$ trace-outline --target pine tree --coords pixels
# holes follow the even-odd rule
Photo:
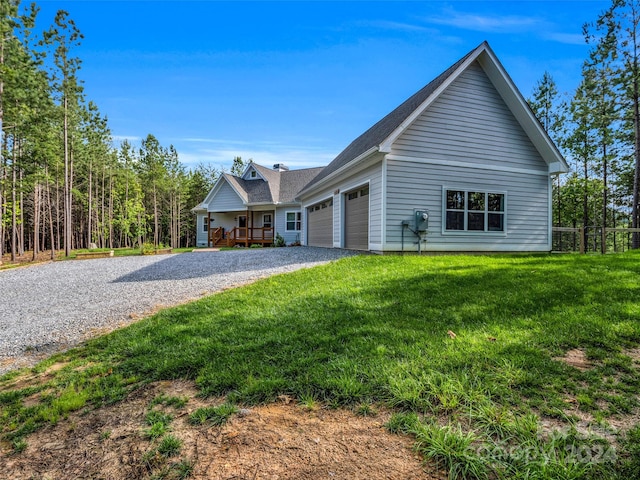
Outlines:
[[[73,131],[76,121],[74,117],[74,111],[77,107],[82,89],[77,75],[81,62],[79,58],[72,56],[73,49],[79,46],[83,36],[67,12],[63,10],[59,10],[54,20],[54,24],[45,34],[45,42],[54,47],[53,59],[55,67],[53,76],[55,88],[59,95],[63,121],[63,128],[64,188],[64,244],[65,256],[70,256],[72,244],[73,221],[72,217],[73,207],[73,180],[74,176],[73,153],[71,147]]]
[[[531,97],[528,101],[531,108],[544,128],[557,146],[564,145],[564,127],[566,119],[566,113],[567,107],[566,102],[560,100],[556,84],[550,73],[545,71],[542,77],[537,83]],[[559,174],[556,178],[555,192],[555,213],[557,226],[562,226],[562,199],[561,180]]]

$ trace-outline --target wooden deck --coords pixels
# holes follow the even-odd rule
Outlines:
[[[209,231],[209,247],[218,247],[225,246],[232,247],[237,245],[241,245],[248,247],[253,244],[269,245],[274,242],[274,227],[236,227],[226,231],[219,227]]]

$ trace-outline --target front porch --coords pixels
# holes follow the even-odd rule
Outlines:
[[[209,231],[209,246],[214,247],[226,246],[231,247],[238,245],[243,245],[247,247],[253,244],[269,245],[274,242],[274,227],[235,227],[227,231],[222,227],[218,227]]]
[[[219,247],[224,246],[233,247],[237,245],[248,247],[253,244],[259,244],[264,246],[273,244],[275,231],[273,222],[275,215],[275,211],[252,211],[249,210],[241,212],[229,212],[224,215],[228,217],[234,215],[233,224],[225,222],[222,226],[218,221],[214,226],[213,214],[220,220],[220,213],[208,212],[208,247]]]

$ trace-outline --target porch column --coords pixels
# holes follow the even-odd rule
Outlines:
[[[249,211],[247,208],[246,215],[246,223],[247,221],[246,228],[245,247],[249,248],[249,231],[250,233],[249,224]]]
[[[212,242],[211,218],[211,212],[207,212],[207,239],[207,245],[209,248],[213,247]]]

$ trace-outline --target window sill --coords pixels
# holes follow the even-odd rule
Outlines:
[[[507,232],[491,231],[460,231],[448,230],[444,230],[441,232],[443,236],[472,236],[470,237],[479,236],[486,236],[503,237],[507,237]]]

